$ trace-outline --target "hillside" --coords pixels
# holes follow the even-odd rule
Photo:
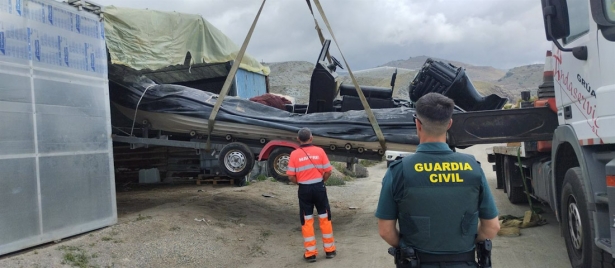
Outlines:
[[[519,96],[521,91],[526,90],[536,89],[542,83],[544,68],[544,64],[532,64],[534,65],[529,65],[517,67],[511,69],[501,78],[496,81],[496,83],[507,91]]]
[[[379,67],[371,69],[352,72],[360,85],[373,86],[390,88],[391,79],[396,68],[390,67]],[[401,68],[397,68],[398,73],[395,81],[393,98],[408,99],[408,86],[416,74],[416,70]],[[350,77],[347,73],[340,73],[343,83],[348,84],[352,84]]]
[[[474,66],[469,64],[433,58],[442,61],[449,62],[454,65],[466,68],[466,72],[479,93],[483,95],[496,94],[502,97],[507,97],[511,103],[520,98],[521,90],[535,90],[542,82],[544,64],[537,64],[521,66],[505,71],[488,66]],[[395,85],[394,97],[408,100],[408,87],[417,72],[428,58],[426,55],[402,60],[393,61],[372,69],[353,71],[359,85],[390,87],[391,77],[397,67],[398,73]],[[288,62],[267,63],[271,70],[269,80],[271,92],[288,95],[295,98],[297,103],[307,104],[309,100],[309,89],[310,79],[314,64],[306,61],[292,61]],[[342,82],[348,84],[352,83],[347,73],[342,70],[337,70]]]
[[[515,94],[511,91],[505,89],[501,86],[490,82],[478,81],[473,81],[473,84],[477,90],[481,95],[486,96],[491,94],[495,94],[501,97],[505,97],[509,99],[509,103],[514,103],[514,100],[520,98],[520,93],[516,94]]]
[[[488,66],[476,66],[460,62],[446,60],[433,57],[431,58],[438,61],[448,62],[452,64],[457,67],[464,67],[468,75],[472,80],[483,81],[494,81],[501,78],[506,74],[505,70],[496,69],[496,68]],[[425,56],[419,56],[417,57],[411,57],[406,60],[398,60],[383,64],[382,66],[398,67],[403,68],[414,70],[418,70],[422,67],[426,60],[431,57]]]
[[[309,96],[310,78],[315,64],[304,61],[292,61],[288,62],[267,63],[266,65],[270,67],[271,71],[269,78],[270,88],[272,93],[284,94],[295,98],[297,103],[307,104],[309,100]],[[362,70],[353,72],[358,83],[362,85],[385,87],[390,87],[391,77],[396,68],[385,67],[383,68],[376,68],[368,70]],[[408,99],[408,86],[416,72],[411,70],[398,68],[398,74],[396,80],[394,97],[399,98]],[[343,72],[339,73],[342,83],[348,84],[352,84],[348,75]]]
[[[462,67],[466,69],[466,73],[473,83],[476,89],[483,95],[496,94],[503,97],[507,97],[512,102],[520,97],[520,92],[524,90],[535,90],[542,82],[542,77],[544,69],[544,64],[535,64],[516,67],[509,70],[505,71],[488,66],[476,66],[469,64],[460,62],[443,60],[444,59],[433,58],[433,59],[450,63],[457,67]],[[399,60],[386,63],[380,66],[402,67],[410,69],[419,70],[429,57],[425,56],[411,57],[406,60]]]
[[[295,98],[296,103],[307,104],[309,100],[309,91],[311,74],[315,64],[305,61],[290,61],[286,62],[268,63],[265,65],[269,66],[271,71],[269,76],[270,92],[287,95]]]

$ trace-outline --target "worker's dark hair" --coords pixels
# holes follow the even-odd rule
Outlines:
[[[427,133],[431,135],[440,135],[446,132],[453,112],[454,106],[455,105],[453,100],[439,93],[429,93],[419,98],[415,105],[417,107],[415,108],[416,114]]]
[[[306,127],[302,128],[298,131],[298,137],[299,141],[303,142],[307,142],[310,138],[312,135],[312,134],[309,128],[304,128]]]

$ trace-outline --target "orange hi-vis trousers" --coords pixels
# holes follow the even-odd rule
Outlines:
[[[323,183],[314,184],[304,185],[300,184],[299,191],[300,210],[302,227],[302,233],[304,240],[305,251],[304,256],[307,257],[318,255],[317,246],[316,247],[317,242],[314,230],[314,219],[313,210],[315,206],[317,208],[319,224],[322,235],[323,246],[325,252],[332,252],[336,250],[333,234],[333,230],[331,222],[331,217],[329,205],[325,187]]]
[[[305,216],[305,220],[302,228],[302,232],[304,240],[305,253],[305,257],[309,257],[317,254],[316,240],[313,225],[314,222],[313,215]],[[331,221],[328,218],[328,213],[319,215],[319,220],[320,228],[322,233],[322,237],[323,245],[325,252],[332,252],[336,250],[333,234]]]

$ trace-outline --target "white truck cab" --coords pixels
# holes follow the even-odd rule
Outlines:
[[[558,10],[559,5],[554,0],[552,6],[556,14],[551,21],[551,31],[556,39],[553,50],[553,69],[555,93],[558,110],[558,120],[560,125],[568,125],[573,128],[581,145],[588,143],[596,144],[615,143],[615,107],[611,104],[615,98],[615,76],[612,72],[615,68],[615,6],[612,0],[599,0],[577,1],[567,0],[567,10]],[[558,14],[564,14],[567,12],[567,22]],[[566,25],[569,33],[565,35]]]
[[[527,195],[549,204],[555,213],[560,225],[572,267],[615,267],[615,186],[615,90],[615,0],[541,0],[546,37],[553,45],[550,70],[545,69],[545,77],[552,75],[553,95],[543,96],[557,113],[557,125],[550,140],[538,141],[531,146],[497,146],[489,156],[489,162],[494,163],[499,187],[504,190],[513,204],[528,201]],[[518,158],[517,149],[527,153]]]

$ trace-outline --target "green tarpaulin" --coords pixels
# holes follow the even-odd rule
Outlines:
[[[188,51],[192,57],[191,64],[200,63],[214,63],[227,62],[235,59],[240,48],[227,36],[199,15],[185,14],[184,13],[134,9],[109,6],[104,8],[104,24],[107,46],[109,50],[112,63],[124,65],[137,70],[147,69],[154,70],[174,65],[184,64]],[[246,54],[239,67],[252,72],[268,75],[270,71],[268,67],[262,65],[254,58]]]

